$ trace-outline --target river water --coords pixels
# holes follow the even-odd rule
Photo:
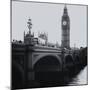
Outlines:
[[[70,85],[86,85],[88,80],[87,80],[87,66],[85,66],[85,67],[79,70],[78,70],[78,73],[73,76],[73,74],[67,74],[67,73],[63,74],[63,76],[60,77],[60,78],[58,78],[60,81],[57,82],[55,81],[55,82],[51,82],[51,83],[44,83],[45,86],[70,86]],[[56,73],[56,77],[58,77],[57,73]],[[49,72],[47,76],[49,76]],[[71,73],[70,71],[69,73]],[[52,75],[50,74],[50,76]],[[53,76],[53,73],[52,76]],[[73,72],[74,73],[74,72]],[[60,74],[59,74],[60,75]],[[42,76],[42,75],[41,76]],[[46,76],[46,75],[45,75]],[[42,85],[41,86],[42,86]]]
[[[37,74],[37,78],[43,79],[46,81],[37,81],[31,82],[25,87],[30,88],[36,88],[40,87],[38,88],[43,87],[49,87],[64,86],[71,86],[84,85],[88,84],[88,80],[87,77],[88,79],[87,74],[87,66],[84,67],[80,69],[79,68],[75,70],[79,72],[74,73],[76,72],[75,71],[74,69],[72,73],[71,69],[69,73],[67,72],[66,74],[66,71],[63,75],[59,75],[62,73],[55,72],[57,73],[53,72],[52,73],[46,72],[48,73],[45,72],[41,73],[43,72],[39,73],[41,72],[37,73],[35,74]],[[54,76],[55,80],[53,81],[48,80],[50,81],[47,80],[50,79],[52,77]]]
[[[73,78],[71,82],[70,81],[68,85],[84,85],[88,83],[88,80],[87,73],[88,75],[87,70],[87,66],[85,67]]]

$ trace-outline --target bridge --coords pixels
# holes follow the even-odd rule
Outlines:
[[[77,62],[75,61],[79,61],[79,50],[75,51],[76,50],[67,49],[69,50],[63,50],[59,48],[56,48],[44,46],[35,46],[27,44],[21,43],[12,43],[12,73],[14,76],[14,80],[17,80],[19,84],[20,82],[21,84],[20,80],[25,83],[26,82],[33,81],[31,80],[36,80],[35,76],[36,72],[61,72],[67,68],[71,67]],[[17,74],[18,72],[18,76]],[[19,81],[18,80],[19,78]]]

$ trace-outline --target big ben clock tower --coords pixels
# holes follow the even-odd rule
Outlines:
[[[62,31],[62,45],[61,43],[62,48],[70,48],[70,20],[68,15],[68,11],[66,5],[65,5],[63,14],[61,23]]]

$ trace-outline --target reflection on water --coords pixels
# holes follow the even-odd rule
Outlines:
[[[76,67],[71,69],[68,71],[62,72],[64,73],[54,72],[42,72],[36,73],[36,75],[37,77],[35,78],[40,79],[39,81],[37,80],[32,83],[34,84],[30,84],[33,82],[29,83],[29,87],[35,87],[33,88],[38,87],[47,87],[58,86],[62,86],[77,85],[83,85],[87,84],[87,66],[85,67],[79,67],[79,65],[76,69]]]
[[[78,85],[83,85],[87,84],[87,66],[82,66],[84,67],[78,66],[77,68],[77,66],[72,68],[68,71],[64,71],[60,73],[61,72],[38,72],[34,73],[36,74],[36,79],[33,81],[27,83],[29,84],[27,84],[22,88],[35,88],[46,87],[50,87],[63,86]]]
[[[44,87],[47,86],[63,86],[76,85],[83,85],[87,84],[87,66],[83,67],[85,66],[81,67],[77,66],[79,67],[71,68],[68,72],[66,71],[62,73],[57,73],[59,72],[55,73],[57,72],[52,73],[54,72],[50,73],[45,74],[47,73],[43,73],[43,76],[41,73],[39,74],[41,79],[41,76],[44,80],[45,78],[45,81],[43,82],[38,82],[38,86]],[[55,80],[53,80],[51,79],[53,81],[49,81],[50,79],[51,78],[54,76],[55,78]],[[46,81],[47,78],[49,80],[47,81]]]
[[[79,85],[84,84],[82,85],[87,84],[87,65],[85,68],[78,73],[78,75],[76,75],[68,85]]]

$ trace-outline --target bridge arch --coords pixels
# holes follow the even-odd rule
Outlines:
[[[67,68],[71,68],[73,66],[74,62],[73,57],[70,55],[66,55],[64,61],[64,66]]]
[[[50,55],[46,55],[48,56],[45,56],[37,60],[38,61],[34,64],[35,78],[37,80],[42,80],[46,81],[51,80],[58,80],[58,79],[60,76],[60,72],[62,69],[62,65],[60,59],[59,61],[60,58],[59,57],[57,58],[56,56]]]
[[[75,57],[74,63],[77,65],[80,63],[80,58],[77,54]]]
[[[12,63],[12,88],[18,88],[22,87],[24,77],[24,73],[22,67],[20,67],[20,65],[14,61]]]
[[[51,54],[48,54],[48,55],[41,55],[36,58],[35,61],[33,62],[33,68],[35,68],[35,65],[37,65],[37,63],[40,63],[41,61],[46,62],[42,64],[46,64],[49,63],[52,64],[53,62],[56,62],[56,64],[58,64],[61,70],[62,69],[62,61],[61,61],[61,58],[58,56],[57,55],[51,55]],[[51,63],[50,62],[51,62]],[[54,63],[55,64],[55,63]]]

